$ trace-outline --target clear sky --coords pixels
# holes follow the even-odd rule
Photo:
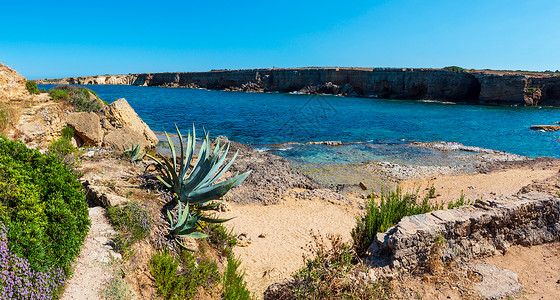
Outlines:
[[[207,71],[213,69],[322,66],[367,67],[443,67],[451,65],[477,69],[550,70],[560,69],[560,0],[480,0],[320,1],[289,0],[277,1],[126,1],[74,1],[3,1],[0,22],[0,61],[30,79],[109,74],[186,71]]]

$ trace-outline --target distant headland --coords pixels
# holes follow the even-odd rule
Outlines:
[[[329,94],[347,96],[393,99],[426,99],[488,105],[529,106],[539,105],[546,106],[560,106],[560,73],[547,72],[468,70],[457,67],[448,67],[441,69],[413,68],[366,68],[310,67],[304,68],[225,70],[214,70],[207,72],[189,72],[145,73],[122,75],[103,75],[54,79],[43,79],[35,80],[38,84],[125,85],[211,89],[230,91],[269,92],[296,92],[310,94]]]

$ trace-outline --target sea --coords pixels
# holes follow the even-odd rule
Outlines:
[[[511,107],[472,105],[426,100],[396,100],[287,93],[264,93],[232,92],[198,89],[130,86],[122,85],[90,85],[84,86],[96,92],[100,98],[110,103],[116,99],[125,98],[150,128],[161,135],[164,131],[175,133],[175,123],[184,134],[194,125],[198,131],[207,130],[213,136],[225,135],[231,140],[252,145],[257,150],[273,152],[290,160],[295,167],[303,169],[333,165],[360,164],[374,161],[404,164],[428,165],[462,163],[454,161],[453,156],[440,154],[441,151],[414,146],[414,142],[451,141],[466,145],[491,149],[532,157],[546,156],[560,158],[560,132],[545,132],[528,129],[531,125],[554,124],[560,121],[560,109],[549,107]],[[307,142],[336,141],[342,142],[342,146],[312,145]],[[40,88],[51,89],[53,85],[39,85]]]

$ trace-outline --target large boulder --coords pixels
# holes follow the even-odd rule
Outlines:
[[[67,116],[67,123],[74,129],[76,134],[83,140],[86,145],[93,146],[100,146],[103,141],[103,132],[101,126],[100,119],[98,115],[92,112],[75,112],[77,113],[72,113]]]
[[[28,99],[30,95],[26,88],[26,78],[17,73],[16,71],[0,63],[0,101],[4,101],[23,100]]]
[[[122,98],[115,101],[105,109],[105,115],[108,121],[113,128],[104,136],[103,145],[121,149],[130,147],[133,144],[139,144],[143,148],[152,148],[156,146],[159,140],[152,130],[149,127],[137,114],[129,104],[126,99]]]

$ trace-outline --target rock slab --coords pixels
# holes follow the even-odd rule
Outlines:
[[[474,287],[484,299],[500,299],[517,294],[521,291],[522,287],[518,280],[518,275],[510,270],[504,269],[488,263],[476,263],[468,265],[472,270],[482,276],[482,282],[474,284]]]

